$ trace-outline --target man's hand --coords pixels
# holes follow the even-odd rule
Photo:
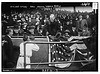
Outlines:
[[[46,36],[48,36],[49,32],[46,32]]]
[[[68,40],[68,41],[72,41],[74,38],[72,35]]]
[[[5,44],[3,43],[7,43],[7,41],[3,40],[2,42],[2,46]]]

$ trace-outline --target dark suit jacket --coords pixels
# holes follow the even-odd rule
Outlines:
[[[78,32],[75,30],[76,31],[71,30],[70,33],[71,36],[78,36]]]
[[[3,62],[5,66],[5,68],[12,68],[16,66],[19,55],[20,51],[19,52],[19,47],[13,45],[12,41],[10,37],[6,35],[4,38],[5,42],[6,41],[8,42],[4,43],[3,48],[3,57],[5,57],[7,58],[3,60]]]
[[[48,24],[46,28],[49,33],[49,35],[55,36],[57,32],[60,32],[60,24],[56,21],[52,22],[49,23],[51,24]]]
[[[7,41],[4,45],[4,51],[6,56],[9,60],[9,62],[12,58],[13,49],[13,45],[12,41],[10,37],[6,35],[4,38],[5,41]]]

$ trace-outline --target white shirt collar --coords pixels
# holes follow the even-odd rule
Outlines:
[[[11,36],[9,34],[8,36],[11,38]]]

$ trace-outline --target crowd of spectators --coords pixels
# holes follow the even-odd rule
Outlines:
[[[31,11],[27,10],[27,11],[19,12],[15,11],[11,12],[12,13],[8,15],[6,14],[2,14],[2,34],[5,35],[5,31],[7,28],[11,28],[12,27],[14,31],[14,34],[12,35],[19,36],[23,36],[24,33],[29,31],[30,27],[34,29],[34,32],[35,36],[45,36],[47,35],[44,30],[46,25],[47,25],[48,22],[49,24],[50,18],[50,14],[54,14],[55,15],[55,19],[60,25],[60,29],[62,34],[64,34],[66,30],[71,34],[72,32],[72,30],[77,30],[77,27],[78,23],[77,23],[79,20],[81,16],[83,20],[84,19],[85,19],[87,23],[86,22],[86,27],[89,28],[84,30],[83,29],[84,33],[86,33],[87,30],[91,33],[87,35],[92,35],[92,33],[95,28],[96,31],[97,23],[97,18],[95,13],[93,12],[87,13],[89,12],[76,12],[62,11],[58,10],[57,12],[56,10],[50,11],[44,11],[36,10],[34,11],[30,10]],[[85,35],[87,34],[83,34]]]

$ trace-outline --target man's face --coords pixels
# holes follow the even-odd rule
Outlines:
[[[69,34],[67,33],[65,33],[65,37],[69,36]]]
[[[70,20],[70,24],[73,24],[72,20],[71,22]]]
[[[76,28],[74,27],[72,27],[72,30],[76,30]]]
[[[40,18],[39,14],[38,16],[37,14],[37,18]]]
[[[34,32],[34,29],[32,29],[28,30],[32,33]]]
[[[89,18],[89,15],[88,15],[85,17]]]
[[[17,33],[18,33],[19,30],[18,29],[14,29],[14,32]]]
[[[68,25],[71,23],[68,21],[67,24]]]
[[[52,13],[50,16],[50,20],[53,21],[54,21],[55,17]]]
[[[26,20],[23,18],[20,19],[24,22]]]
[[[82,15],[81,16],[80,14],[79,19],[82,19]]]
[[[9,33],[11,37],[13,34],[13,30],[12,29],[10,33]]]

